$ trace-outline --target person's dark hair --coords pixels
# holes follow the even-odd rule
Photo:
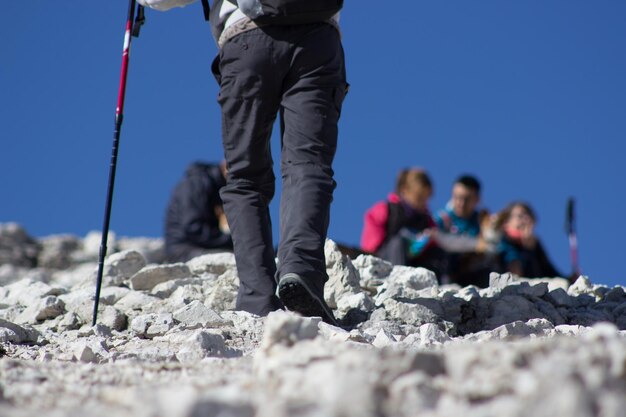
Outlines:
[[[504,225],[508,220],[513,209],[518,206],[523,208],[530,217],[536,224],[537,218],[535,212],[529,204],[523,201],[514,201],[509,204],[498,214],[495,222],[495,226],[496,230],[501,230]]]
[[[429,176],[425,170],[420,168],[405,168],[400,171],[397,178],[396,183],[396,187],[395,191],[399,194],[402,188],[403,188],[409,183],[418,183],[431,190],[433,189],[432,182]]]
[[[454,184],[460,184],[470,189],[475,191],[477,195],[480,195],[481,187],[480,181],[474,176],[466,174],[464,174],[457,178],[457,179]]]

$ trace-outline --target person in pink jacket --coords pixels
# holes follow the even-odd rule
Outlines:
[[[432,181],[425,170],[418,168],[408,168],[400,171],[397,179],[395,192],[389,194],[387,200],[378,202],[365,212],[364,225],[361,238],[361,250],[386,260],[396,265],[421,266],[431,270],[440,277],[445,270],[445,258],[443,250],[437,246],[434,236],[436,232],[436,227],[428,207],[428,203],[432,195],[433,189]]]

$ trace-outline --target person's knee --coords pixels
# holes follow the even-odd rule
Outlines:
[[[283,187],[295,186],[302,187],[303,192],[309,191],[309,187],[313,186],[316,191],[321,191],[332,195],[333,192],[336,187],[336,183],[333,177],[334,174],[332,168],[328,165],[309,162],[288,162],[282,164]]]

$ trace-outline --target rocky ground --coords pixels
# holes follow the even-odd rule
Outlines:
[[[110,238],[97,324],[91,327],[99,236],[52,236],[34,240],[17,224],[0,224],[0,417],[45,416],[197,417],[368,416],[626,416],[626,293],[623,288],[594,285],[583,275],[571,286],[563,279],[527,280],[506,274],[492,274],[490,288],[439,286],[433,273],[424,269],[394,266],[368,255],[352,260],[342,255],[331,240],[325,245],[329,277],[325,297],[343,326],[339,328],[291,313],[277,312],[263,318],[232,310],[238,283],[233,255],[226,253],[201,256],[183,264],[162,264],[162,243],[157,239]]]

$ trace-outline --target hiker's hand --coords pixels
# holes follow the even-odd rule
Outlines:
[[[225,234],[230,234],[230,230],[227,219],[222,206],[216,206],[214,212],[218,219],[218,226],[221,232]]]

